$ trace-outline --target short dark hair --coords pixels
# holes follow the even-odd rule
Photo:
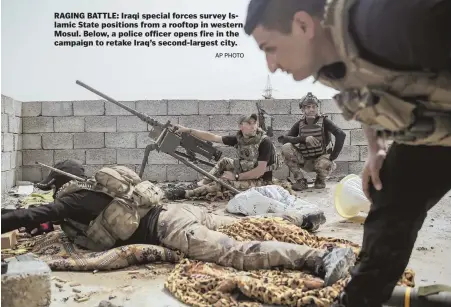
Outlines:
[[[292,21],[296,12],[300,11],[304,11],[315,17],[321,17],[324,13],[324,8],[326,4],[326,0],[251,0],[248,6],[247,15],[244,29],[246,34],[250,35],[259,24],[269,30],[276,30],[286,34],[291,32]]]

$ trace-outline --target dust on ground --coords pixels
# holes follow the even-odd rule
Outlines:
[[[152,264],[130,267],[126,269],[107,272],[53,272],[52,289],[53,300],[50,307],[64,306],[68,307],[83,306],[96,307],[103,301],[100,306],[185,306],[169,294],[164,288],[165,278],[174,266],[170,264]],[[430,211],[416,242],[409,265],[416,273],[416,279],[417,285],[426,285],[436,283],[447,284],[451,279],[451,266],[447,265],[448,256],[447,251],[451,250],[451,191]],[[328,182],[327,188],[321,191],[312,189],[302,192],[297,192],[298,196],[309,202],[316,204],[325,212],[327,220],[317,234],[323,236],[331,236],[346,239],[361,244],[363,232],[364,215],[348,220],[341,218],[336,212],[333,205],[333,194],[337,182]],[[219,214],[227,214],[224,210],[226,202],[184,201],[207,207],[209,211]]]

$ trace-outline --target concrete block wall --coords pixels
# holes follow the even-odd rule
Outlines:
[[[1,190],[3,194],[5,192],[15,185],[16,181],[21,180],[22,170],[21,172],[22,160],[22,103],[6,96],[2,95],[1,100],[1,182]]]
[[[50,165],[60,160],[69,158],[76,159],[83,163],[89,176],[103,165],[124,165],[138,172],[144,153],[144,149],[150,142],[148,135],[151,127],[125,110],[107,101],[96,100],[92,101],[39,101],[22,103],[22,154],[23,158],[22,175],[23,180],[38,181],[47,175],[49,171],[33,165],[37,161]],[[164,124],[167,120],[192,128],[206,130],[222,135],[233,135],[238,129],[237,121],[240,114],[257,112],[256,101],[242,100],[218,100],[214,101],[192,100],[161,100],[155,101],[144,100],[121,102],[124,104],[146,114]],[[345,121],[332,101],[324,100],[321,104],[321,110],[346,131],[347,137],[343,150],[337,161],[337,169],[332,176],[342,176],[347,174],[360,172],[367,151],[360,123]],[[151,152],[143,178],[156,181],[186,181],[197,180],[201,175],[164,153]],[[274,117],[273,128],[275,132],[273,140],[279,151],[281,146],[277,141],[277,137],[287,131],[300,117],[299,100],[259,100],[261,106]],[[234,148],[219,146],[225,156],[234,157]],[[276,172],[276,177],[285,178],[290,174],[285,166]],[[207,170],[211,167],[200,166]]]

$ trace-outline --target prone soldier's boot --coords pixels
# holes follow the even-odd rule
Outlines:
[[[335,283],[339,280],[347,276],[351,267],[354,266],[356,260],[356,256],[351,248],[335,248],[326,253],[322,258],[322,265],[319,266],[316,273],[324,280],[325,286],[329,286]]]
[[[314,184],[314,188],[317,189],[324,189],[326,187],[325,178],[324,178],[317,176]]]
[[[302,191],[308,189],[307,180],[304,178],[298,180],[293,184],[292,185],[292,189],[296,191]]]

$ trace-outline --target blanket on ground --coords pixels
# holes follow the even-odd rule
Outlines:
[[[91,252],[80,249],[68,240],[62,231],[53,232],[21,242],[19,247],[25,252],[30,251],[49,264],[52,270],[104,270],[122,268],[132,265],[154,262],[179,262],[166,280],[165,287],[178,299],[184,303],[193,306],[226,306],[253,307],[265,304],[280,304],[288,306],[330,306],[345,286],[350,277],[344,278],[332,286],[324,287],[322,279],[302,272],[289,270],[269,270],[241,271],[208,263],[184,259],[181,254],[162,247],[150,245],[131,245],[113,249],[103,252]],[[306,245],[316,248],[326,248],[332,246],[350,246],[357,255],[361,248],[356,244],[346,240],[315,235],[279,218],[245,218],[218,230],[237,240],[274,240]],[[414,287],[414,272],[407,269],[397,284]],[[2,249],[2,257],[6,251]]]

